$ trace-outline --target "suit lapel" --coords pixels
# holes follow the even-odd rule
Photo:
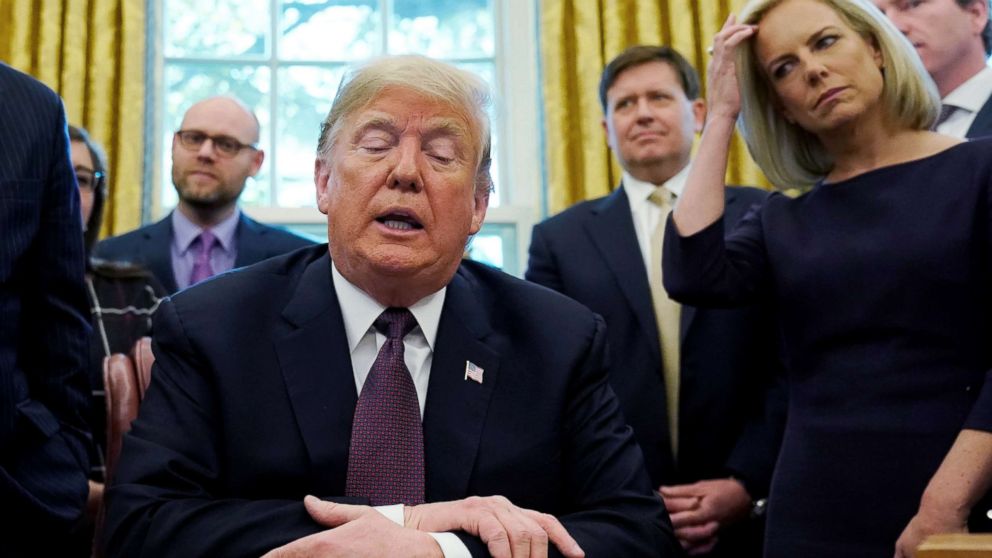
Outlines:
[[[265,229],[257,223],[242,213],[240,217],[236,232],[237,244],[237,252],[234,267],[243,267],[260,261],[266,258],[264,239]]]
[[[178,288],[172,263],[171,252],[172,236],[172,217],[171,213],[163,219],[145,229],[144,233],[144,240],[147,248],[143,251],[145,255],[143,260],[146,267],[152,274],[162,282],[163,286],[170,294],[176,292]]]
[[[656,356],[660,354],[657,325],[653,311],[653,306],[647,273],[635,231],[629,201],[622,185],[593,208],[592,218],[584,222],[586,230],[608,268],[614,276],[632,311],[645,332],[651,347],[651,353]]]
[[[427,501],[445,501],[467,497],[470,478],[473,470],[491,397],[498,378],[499,355],[481,340],[491,331],[486,310],[476,301],[470,289],[469,280],[459,272],[448,286],[433,355],[424,418],[425,455],[427,467]],[[466,362],[471,362],[483,370],[482,383],[465,378]]]
[[[989,136],[992,132],[992,97],[990,97],[981,108],[973,121],[966,134],[967,139],[971,139]]]
[[[290,330],[275,342],[278,358],[294,414],[315,471],[320,471],[320,477],[313,479],[317,493],[341,494],[345,481],[353,416],[357,400],[354,375],[340,308],[332,283],[329,256],[325,255],[309,264],[303,273],[293,296],[282,313],[291,326]]]

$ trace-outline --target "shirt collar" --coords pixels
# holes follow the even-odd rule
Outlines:
[[[350,352],[354,352],[358,344],[373,325],[378,316],[387,308],[341,275],[332,260],[332,280],[340,305]],[[432,352],[433,351],[446,292],[446,287],[423,298],[408,308],[415,318]]]
[[[177,208],[172,211],[171,217],[174,241],[183,255],[187,252],[191,244],[203,229],[192,222]],[[233,245],[234,237],[241,213],[236,207],[232,214],[210,229],[219,242],[221,248],[225,251],[230,251]]]
[[[952,91],[941,100],[943,104],[955,106],[973,113],[978,112],[989,98],[990,91],[992,91],[992,67],[986,66],[983,69]]]
[[[625,170],[622,174],[623,185],[627,193],[631,204],[639,206],[648,202],[648,198],[657,186],[651,183],[642,181],[635,178],[627,172]],[[660,186],[663,187],[677,198],[681,195],[685,185],[690,166],[688,164],[675,175]]]

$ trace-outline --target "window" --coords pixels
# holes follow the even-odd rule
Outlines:
[[[518,275],[522,273],[527,239],[541,202],[540,137],[534,2],[528,0],[152,0],[154,17],[152,53],[153,82],[148,89],[151,127],[151,217],[160,217],[178,201],[171,185],[171,138],[189,104],[216,94],[231,94],[255,109],[262,128],[260,144],[267,157],[258,177],[249,180],[240,202],[245,211],[259,220],[286,225],[325,240],[325,217],[315,209],[312,168],[320,121],[325,117],[344,71],[350,64],[384,53],[420,53],[448,61],[480,75],[497,94],[493,110],[495,192],[485,226],[470,246],[470,255]]]

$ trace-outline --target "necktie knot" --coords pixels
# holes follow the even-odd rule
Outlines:
[[[942,124],[956,111],[958,107],[948,104],[942,104],[938,117],[934,125],[934,129]]]
[[[672,195],[665,187],[656,187],[649,196],[648,199],[651,203],[663,209],[671,208],[672,202]]]
[[[417,324],[416,319],[408,309],[404,308],[400,308],[390,307],[383,311],[373,324],[376,330],[386,335],[389,340],[402,340]]]
[[[194,239],[191,246],[199,257],[203,252],[208,254],[217,241],[217,237],[208,229],[204,229]]]

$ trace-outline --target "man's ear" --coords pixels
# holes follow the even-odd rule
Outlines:
[[[484,193],[479,193],[478,185],[472,185],[476,188],[474,196],[474,206],[471,226],[469,234],[473,235],[479,232],[483,224],[488,207],[491,187],[491,183],[487,175],[486,180],[486,188]]]
[[[325,162],[319,156],[315,159],[314,170],[314,180],[316,191],[316,196],[317,206],[321,213],[327,214],[329,209],[331,181],[331,165]]]
[[[253,177],[258,173],[264,161],[265,155],[264,151],[260,149],[256,149],[254,154],[252,162],[252,166],[249,175]]]
[[[970,24],[972,32],[980,37],[989,19],[989,11],[988,0],[974,0],[966,6],[962,7],[970,16]]]
[[[691,109],[693,114],[694,124],[694,131],[697,133],[701,133],[705,124],[706,114],[706,105],[704,99],[698,98],[691,102]]]

